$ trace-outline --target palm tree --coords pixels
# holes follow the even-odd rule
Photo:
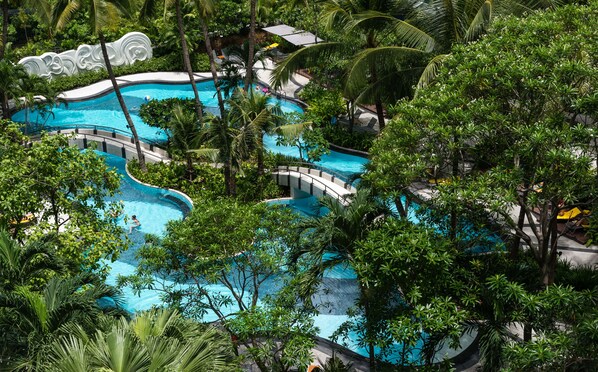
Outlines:
[[[201,156],[207,156],[211,158],[216,162],[223,164],[225,187],[227,195],[236,195],[236,174],[241,170],[241,162],[248,156],[246,143],[252,138],[248,128],[237,128],[232,125],[227,112],[220,116],[212,116],[205,124],[201,133],[202,142],[208,147],[190,151]]]
[[[194,175],[193,160],[191,150],[199,149],[201,142],[201,122],[197,121],[193,115],[190,115],[183,110],[181,106],[177,105],[173,111],[173,116],[169,124],[169,128],[171,133],[169,143],[170,147],[174,152],[182,154],[186,161],[187,169],[187,175],[192,182]]]
[[[124,319],[113,322],[107,329],[98,331],[91,336],[81,329],[71,328],[71,334],[55,341],[48,357],[47,370],[51,371],[72,372],[95,370],[128,371],[226,371],[234,369],[232,350],[228,337],[212,327],[203,327],[197,323],[184,318],[177,311],[167,310],[154,310],[139,314],[130,322]]]
[[[422,86],[433,79],[441,63],[446,57],[454,44],[474,40],[486,31],[495,15],[518,14],[526,10],[555,6],[550,0],[539,2],[526,0],[508,1],[463,0],[422,2],[413,0],[404,1],[392,0],[377,2],[362,2],[350,0],[327,0],[324,6],[322,21],[328,29],[343,30],[348,37],[343,41],[317,44],[298,50],[277,67],[273,75],[273,85],[279,85],[289,80],[292,72],[304,67],[316,66],[332,55],[349,60],[343,79],[344,88],[348,96],[357,96],[357,103],[374,103],[381,131],[384,127],[383,101],[392,102],[398,98],[408,96],[412,93],[410,87],[419,79],[418,86]],[[427,66],[420,65],[418,59],[429,60]]]
[[[250,53],[249,42],[247,39],[241,46],[234,45],[226,48],[223,52],[225,59],[221,66],[226,75],[223,79],[222,89],[225,97],[231,96],[229,95],[238,85],[241,79],[241,70],[245,71],[245,82],[249,76],[249,85],[245,85],[244,88],[248,92],[251,84],[257,80],[257,74],[254,66],[259,62],[265,67],[265,60],[267,56],[267,52],[263,50],[255,50]],[[247,74],[251,69],[251,75]]]
[[[0,60],[0,105],[2,113],[2,117],[6,119],[10,119],[9,110],[9,100],[21,97],[24,93],[22,85],[23,80],[28,78],[28,74],[22,65],[15,65],[6,60]]]
[[[197,117],[200,122],[203,121],[203,116],[202,107],[190,59],[189,50],[185,35],[185,26],[183,19],[181,0],[164,0],[164,6],[166,10],[174,2],[177,24],[182,51],[184,67],[188,74],[194,95]],[[156,7],[156,0],[145,0],[140,11],[140,17],[142,21],[146,23],[150,21],[154,14]]]
[[[283,121],[283,114],[279,106],[269,104],[269,97],[263,94],[252,91],[236,90],[230,102],[230,118],[237,127],[248,129],[251,135],[250,143],[247,144],[250,148],[255,150],[257,157],[257,161],[258,175],[263,175],[264,171],[264,152],[263,137],[264,133],[270,132]]]
[[[0,231],[0,289],[9,292],[19,286],[28,286],[32,285],[34,279],[44,278],[43,274],[52,272],[59,273],[63,271],[64,266],[55,254],[55,250],[53,246],[55,242],[55,235],[46,235],[42,239],[28,242],[22,246],[15,240],[11,239],[8,232],[4,231]]]
[[[3,350],[13,350],[14,355],[21,355],[22,359],[17,362],[20,367],[35,366],[43,355],[44,348],[56,335],[60,334],[63,326],[70,323],[76,323],[87,329],[95,329],[95,319],[102,313],[123,315],[123,300],[120,292],[114,288],[104,284],[95,276],[91,274],[82,274],[71,278],[54,278],[50,279],[42,292],[36,292],[25,286],[18,286],[10,292],[0,292],[0,326],[3,330]],[[112,306],[101,308],[97,302],[102,298],[105,303],[110,302]]]
[[[308,298],[316,283],[320,281],[325,270],[340,265],[351,264],[354,260],[354,255],[359,241],[365,239],[368,232],[384,215],[388,214],[388,209],[372,196],[370,189],[358,189],[357,193],[347,201],[347,206],[329,197],[320,200],[319,206],[329,211],[326,215],[319,217],[311,217],[304,220],[301,225],[305,239],[309,243],[293,252],[293,260],[297,261],[300,257],[306,258],[309,264],[306,289],[304,296]],[[370,313],[368,297],[369,293],[367,286],[360,282],[360,300],[364,307],[364,316],[367,324]],[[373,371],[375,367],[375,359],[374,346],[371,342],[368,346],[370,358],[370,365]],[[370,327],[366,324],[366,332],[371,333]],[[325,260],[325,253],[329,254]]]
[[[120,106],[127,122],[128,128],[131,130],[135,144],[140,167],[144,173],[147,169],[144,156],[138,134],[136,129],[121,93],[113,71],[106,46],[105,36],[103,30],[107,27],[115,26],[118,20],[119,15],[127,16],[131,14],[135,5],[135,1],[131,0],[90,0],[85,2],[89,10],[89,20],[91,28],[99,39],[105,65],[115,93]],[[56,3],[52,13],[55,14],[54,23],[57,30],[63,29],[71,18],[74,12],[82,6],[84,0],[64,0]]]
[[[216,91],[219,109],[222,117],[225,117],[225,107],[218,76],[215,59],[214,58],[215,53],[212,47],[209,33],[207,23],[214,13],[214,5],[213,0],[194,0],[199,14],[199,19],[204,39],[207,54],[210,62],[211,72]]]
[[[253,57],[254,53],[256,40],[255,38],[256,18],[256,14],[257,0],[250,0],[250,26],[248,44],[248,55]],[[245,80],[244,88],[246,91],[249,90],[251,83],[253,82],[254,76],[253,66],[254,62],[253,58],[247,58],[247,66]]]

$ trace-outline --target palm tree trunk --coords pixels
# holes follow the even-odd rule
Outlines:
[[[10,119],[9,114],[8,99],[7,95],[3,95],[1,98],[1,100],[0,105],[1,103],[2,118],[6,119]]]
[[[116,95],[128,125],[132,133],[138,157],[140,168],[143,172],[147,171],[144,155],[142,151],[138,135],[134,124],[125,103],[116,80],[109,58],[106,46],[104,34],[100,31],[98,35],[106,68],[113,86],[114,91]]]
[[[378,122],[379,124],[379,133],[380,131],[381,133],[385,126],[385,122],[383,106],[381,101],[380,99],[376,99],[375,104]]]
[[[250,85],[253,80],[253,71],[255,42],[256,14],[256,4],[257,0],[250,0],[250,28],[249,33],[248,54],[248,58],[246,72],[244,88],[248,93]]]
[[[2,5],[2,12],[3,16],[2,25],[2,38],[0,41],[1,45],[0,46],[0,59],[3,59],[5,53],[8,36],[9,13],[9,5],[8,0],[3,0]]]
[[[219,84],[217,71],[210,39],[209,35],[206,21],[200,17],[200,21],[205,41],[206,51],[208,55],[210,62],[211,71],[217,95],[218,103],[221,115],[224,120],[225,113],[225,109],[224,102]]]
[[[200,100],[192,69],[188,47],[185,36],[185,31],[182,14],[180,0],[175,0],[175,5],[178,29],[181,42],[183,57],[184,66],[189,76],[190,82],[193,90],[195,101],[195,105],[197,117],[200,122],[204,121],[203,120],[202,109]]]

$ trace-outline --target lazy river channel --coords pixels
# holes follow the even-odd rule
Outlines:
[[[140,184],[126,175],[125,160],[113,155],[103,154],[108,164],[114,167],[122,176],[121,193],[109,201],[123,201],[125,213],[129,216],[135,214],[141,222],[140,228],[128,236],[133,244],[129,250],[122,253],[118,260],[110,264],[109,284],[115,284],[119,275],[129,275],[135,272],[137,261],[135,254],[144,241],[145,232],[163,236],[167,221],[183,218],[185,212],[193,206],[186,198],[173,192]],[[99,96],[58,106],[52,110],[52,116],[42,112],[21,110],[13,115],[13,121],[35,123],[49,130],[86,127],[130,133],[114,92]],[[347,318],[346,310],[353,305],[358,295],[358,289],[355,274],[350,267],[337,267],[325,273],[324,281],[316,302],[327,304],[315,318],[315,326],[319,328],[319,336],[329,338]],[[149,99],[182,98],[194,98],[190,84],[138,84],[120,88],[140,137],[150,143],[164,142],[167,138],[164,132],[144,123],[139,116],[139,107]],[[334,151],[316,163],[321,167],[347,177],[362,173],[367,159]],[[124,292],[128,302],[128,310],[133,312],[147,309],[162,303],[159,291],[145,290],[138,295],[126,286]],[[200,98],[208,111],[217,113],[214,87],[212,81],[198,82]],[[265,135],[264,144],[269,151],[298,157],[298,148],[277,145],[275,136]],[[296,212],[304,214],[311,212],[314,198],[284,202]],[[272,103],[278,104],[284,112],[301,112],[302,108],[295,103],[271,97]],[[366,349],[357,347],[356,340],[346,340],[350,349],[367,356]],[[226,293],[227,288],[213,284],[209,289]],[[208,314],[203,320],[214,321],[216,316]],[[419,359],[418,351],[414,351],[411,357],[414,361]],[[120,219],[119,224],[128,232],[125,221]],[[159,278],[167,284],[168,279]]]

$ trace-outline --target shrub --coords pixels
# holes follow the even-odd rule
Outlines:
[[[156,57],[146,61],[139,61],[132,65],[117,67],[114,68],[115,75],[119,76],[137,73],[148,72],[171,71],[183,71],[182,58],[177,54],[170,54],[162,57]],[[50,81],[50,86],[57,91],[65,91],[89,85],[108,78],[107,70],[101,70],[91,71],[78,74],[77,75],[56,77]],[[209,70],[209,60],[207,55],[203,54],[194,56],[194,65],[197,71],[205,71]]]
[[[324,137],[329,142],[342,147],[368,152],[372,145],[376,135],[371,133],[355,131],[351,132],[346,128],[336,125],[334,126],[328,125],[323,128]]]
[[[178,105],[182,107],[184,111],[187,111],[194,114],[195,112],[195,103],[194,99],[168,98],[163,100],[150,100],[149,102],[145,103],[140,106],[139,114],[142,120],[147,124],[154,127],[158,127],[164,129],[169,129],[169,125],[172,115],[174,107]]]
[[[309,104],[307,111],[308,117],[314,122],[320,125],[324,125],[330,122],[331,119],[345,112],[345,105],[342,94],[339,90],[331,89],[327,89],[310,81],[302,90],[299,94],[301,98]]]

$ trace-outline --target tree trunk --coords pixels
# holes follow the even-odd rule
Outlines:
[[[138,157],[140,168],[143,172],[147,171],[144,154],[143,154],[137,132],[119,88],[110,62],[106,46],[104,34],[100,31],[98,35],[106,68],[113,86],[114,91],[127,122],[128,126],[132,133]]]
[[[379,133],[381,133],[385,126],[385,122],[383,106],[381,101],[380,99],[376,99],[375,104],[377,116],[379,127]]]
[[[520,238],[516,233],[511,244],[510,251],[510,259],[512,260],[516,260],[518,256],[519,252],[520,244],[521,239]],[[525,220],[525,210],[521,206],[520,210],[517,223],[517,228],[522,231]]]
[[[6,119],[10,119],[9,118],[8,97],[5,95],[3,95],[0,102],[1,106],[2,114],[2,118]]]
[[[372,336],[373,331],[371,323],[371,312],[367,289],[362,285],[360,284],[360,294],[364,309],[364,316],[366,324],[366,338],[368,339],[367,344],[369,357],[369,361],[370,371],[376,371],[376,365],[374,344],[371,342]]]
[[[190,181],[194,181],[193,180],[195,177],[195,173],[193,165],[193,160],[190,154],[186,154],[186,161],[187,171],[187,175]]]
[[[0,46],[0,59],[3,59],[5,54],[6,46],[8,38],[9,11],[9,5],[8,0],[2,0],[2,12],[3,16],[2,25],[2,38],[0,41],[1,45]]]
[[[203,122],[202,108],[193,72],[192,66],[190,61],[190,57],[188,47],[185,36],[185,31],[182,14],[180,0],[175,0],[175,5],[178,29],[181,42],[184,66],[189,76],[190,82],[193,90],[195,101],[195,106],[197,117],[200,122]]]
[[[253,72],[254,56],[255,44],[256,12],[256,4],[257,0],[250,0],[250,25],[248,45],[248,59],[246,68],[246,72],[244,88],[246,92],[249,92],[251,84],[253,80]]]
[[[206,49],[210,62],[211,71],[216,91],[220,113],[221,118],[224,120],[225,118],[225,111],[224,100],[223,100],[219,82],[218,75],[214,58],[214,55],[210,40],[206,21],[200,18],[200,21],[205,42]]]

